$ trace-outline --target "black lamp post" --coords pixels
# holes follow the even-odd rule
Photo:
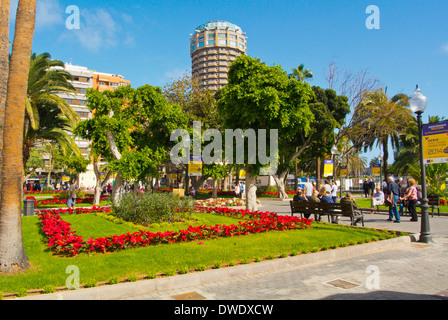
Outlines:
[[[427,195],[426,178],[426,166],[424,162],[423,147],[423,131],[422,116],[427,106],[427,99],[421,92],[417,84],[417,87],[410,101],[410,108],[417,116],[419,132],[420,153],[421,175],[422,194],[421,207],[421,229],[420,242],[427,243],[431,242],[432,238],[430,230],[429,213],[428,214],[429,208]]]

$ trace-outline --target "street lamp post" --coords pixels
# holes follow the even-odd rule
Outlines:
[[[333,179],[335,182],[336,183],[337,176],[336,173],[336,157],[339,153],[338,149],[336,145],[335,144],[331,150],[331,151],[333,158],[333,167],[334,165],[333,172]],[[342,178],[340,181],[340,186],[339,186],[341,194],[341,199],[342,197]]]
[[[383,179],[382,172],[383,160],[383,156],[384,158],[382,151],[378,157],[378,158],[380,165],[380,179],[379,184],[381,187],[381,191],[383,191]]]
[[[421,92],[417,85],[416,89],[413,96],[410,101],[410,107],[413,113],[417,114],[418,125],[419,131],[420,155],[421,175],[422,195],[421,208],[421,229],[420,242],[427,243],[431,242],[432,238],[430,230],[429,213],[428,214],[429,208],[427,195],[426,178],[426,166],[424,162],[423,147],[423,131],[422,116],[427,106],[427,99]]]

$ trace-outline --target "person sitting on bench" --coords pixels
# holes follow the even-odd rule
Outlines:
[[[376,187],[374,195],[371,198],[371,209],[372,209],[370,213],[373,214],[375,213],[374,208],[381,205],[384,205],[385,197],[383,192],[382,192],[380,187]]]

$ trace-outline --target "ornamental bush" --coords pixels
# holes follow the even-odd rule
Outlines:
[[[172,194],[166,193],[145,194],[137,193],[138,194],[131,193],[125,195],[118,206],[113,206],[113,211],[115,216],[129,222],[146,226],[148,226],[154,223],[161,223],[165,222],[170,223],[181,221],[188,218],[193,212],[193,201],[187,198],[180,198]]]

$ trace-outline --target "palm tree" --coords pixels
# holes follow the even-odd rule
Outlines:
[[[3,132],[5,112],[5,108],[7,88],[7,84],[9,65],[9,26],[10,4],[10,0],[0,0],[0,150],[3,150]],[[2,156],[0,151],[0,193],[1,191],[1,176]]]
[[[385,90],[380,89],[375,91],[367,93],[356,110],[356,114],[362,114],[363,120],[357,124],[359,132],[369,133],[365,137],[364,151],[372,150],[374,145],[378,147],[382,148],[384,158],[383,165],[383,169],[384,177],[387,177],[388,173],[389,145],[391,143],[394,148],[399,145],[399,136],[406,128],[409,122],[413,121],[412,113],[408,106],[409,97],[400,93],[389,99]]]
[[[292,69],[293,73],[289,76],[295,77],[299,82],[302,82],[308,80],[308,79],[311,80],[314,78],[313,74],[310,69],[306,68],[306,70],[303,64],[302,64],[297,67]]]
[[[39,139],[43,139],[57,142],[63,151],[72,149],[78,154],[80,153],[78,148],[71,138],[69,134],[79,121],[79,117],[65,100],[56,95],[59,93],[74,93],[75,89],[68,80],[72,80],[72,75],[64,69],[64,65],[61,61],[55,60],[51,60],[51,56],[47,52],[39,55],[34,54],[31,56],[26,105],[26,112],[24,130],[24,140],[23,151],[25,164],[28,159],[31,148]]]
[[[395,173],[399,175],[405,175],[409,174],[413,171],[415,167],[419,167],[420,155],[419,134],[417,121],[414,117],[408,124],[405,129],[400,135],[400,141],[398,146],[396,146],[395,155],[395,161],[392,168]],[[428,123],[437,123],[441,121],[444,121],[444,117],[440,118],[439,116],[428,116]]]
[[[13,45],[9,68],[5,113],[4,140],[3,146],[2,185],[0,204],[0,273],[24,270],[30,267],[29,260],[24,250],[22,233],[21,216],[22,181],[24,172],[23,166],[19,165],[23,162],[22,148],[23,144],[23,136],[22,132],[24,127],[26,95],[27,91],[27,81],[29,69],[35,23],[36,9],[36,0],[20,0],[18,5]]]

